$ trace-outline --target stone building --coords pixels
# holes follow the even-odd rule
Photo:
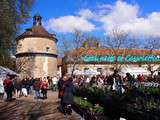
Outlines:
[[[42,25],[41,20],[42,19],[40,15],[35,15],[33,18],[33,26],[30,28],[26,29],[26,31],[22,34],[16,38],[17,42],[16,62],[17,68],[17,70],[21,73],[19,74],[36,77],[52,76],[57,75],[57,53],[56,46],[57,40],[55,34],[52,34],[48,33]]]
[[[96,71],[100,73],[108,72],[111,73],[115,69],[116,65],[118,69],[121,70],[125,68],[129,68],[132,69],[136,68],[137,70],[135,71],[138,71],[138,69],[142,69],[148,71],[147,73],[152,72],[160,68],[160,50],[152,50],[152,51],[148,49],[114,49],[104,48],[99,45],[101,44],[96,44],[91,46],[88,43],[78,49],[71,49],[68,55],[69,57],[67,58],[74,58],[75,55],[77,59],[78,57],[78,61],[76,61],[73,59],[68,59],[67,61],[63,62],[63,74],[69,73],[67,74],[72,74],[74,67],[74,71],[79,71],[79,73],[83,73],[88,70],[92,70]],[[116,50],[116,54],[114,53]]]

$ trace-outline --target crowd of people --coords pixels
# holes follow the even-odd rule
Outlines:
[[[22,96],[24,96],[26,97],[31,94],[34,94],[34,99],[47,99],[47,90],[53,88],[53,91],[56,91],[57,87],[57,84],[58,80],[56,76],[52,77],[36,78],[35,79],[32,77],[26,77],[22,79],[18,76],[14,76],[13,78],[10,74],[7,74],[5,79],[3,81],[4,93],[3,98],[7,101],[11,101],[12,99],[12,94],[15,93],[15,97],[18,98]]]
[[[135,87],[135,83],[137,83],[140,85],[141,85],[146,81],[147,83],[147,77],[143,75],[138,75],[136,78],[135,76],[130,74],[131,73],[126,73],[126,75],[124,76],[119,75],[118,71],[116,70],[115,69],[114,73],[108,76],[99,75],[90,77],[88,76],[74,76],[74,74],[71,78],[71,76],[64,76],[61,78],[60,79],[58,83],[59,97],[61,100],[60,110],[65,114],[69,113],[70,115],[71,111],[70,107],[73,102],[73,96],[75,92],[75,88],[77,88],[81,86],[85,86],[90,87],[88,86],[98,87],[104,89],[102,88],[107,88],[107,89],[112,91],[116,91],[120,93],[123,93],[129,89]],[[160,82],[160,71],[157,76],[154,76],[154,82]]]
[[[143,74],[140,74],[136,76],[134,75],[129,74],[131,73],[126,73],[126,75],[125,76],[120,75],[118,71],[116,69],[113,73],[113,74],[105,76],[103,75],[91,76],[93,77],[85,76],[77,76],[79,77],[75,76],[73,77],[74,81],[74,84],[78,86],[88,85],[88,84],[92,86],[102,87],[107,86],[112,90],[115,90],[117,86],[124,86],[125,88],[129,88],[133,86],[134,86],[135,83],[143,84],[145,82],[152,82],[159,83],[160,85],[160,72],[157,73],[159,74],[152,77],[148,76],[144,76]]]
[[[52,77],[34,78],[30,77],[30,78],[25,77],[27,78],[20,79],[20,77],[16,76],[17,77],[12,77],[8,74],[7,73],[5,80],[4,78],[3,84],[6,96],[6,101],[11,101],[12,99],[12,93],[14,92],[17,98],[24,96],[26,97],[34,92],[34,99],[47,99],[47,92],[49,89],[53,91],[59,90],[58,91],[58,98],[60,99],[60,103],[59,110],[65,114],[69,114],[70,115],[72,113],[71,106],[73,102],[73,97],[75,92],[75,88],[77,87],[84,86],[91,86],[95,87],[106,88],[109,90],[118,91],[116,92],[122,93],[131,88],[137,83],[141,84],[147,80],[146,76],[140,75],[139,74],[136,78],[135,76],[128,73],[124,76],[119,75],[118,71],[115,70],[114,73],[108,76],[99,75],[90,77],[88,76],[84,76],[66,75],[60,78],[55,77],[57,76]],[[159,83],[160,81],[160,71],[157,76],[154,76],[153,80]]]
[[[5,79],[3,81],[4,92],[3,96],[4,100],[8,102],[13,100],[13,94],[15,94],[15,96],[17,99],[21,97],[22,96],[26,97],[31,94],[34,94],[34,99],[47,99],[47,92],[48,90],[57,91],[58,89],[58,97],[60,100],[60,108],[59,110],[65,114],[72,114],[71,105],[73,102],[73,96],[75,92],[75,88],[72,81],[73,81],[73,78],[68,76],[65,76],[59,79],[55,76],[53,77],[35,78],[35,79],[31,77],[26,77],[22,79],[18,76],[14,76],[13,78],[10,74],[7,74]]]

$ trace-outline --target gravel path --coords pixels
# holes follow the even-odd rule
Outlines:
[[[48,95],[48,99],[46,100],[40,100],[38,101],[33,99],[33,95],[29,95],[28,97],[22,97],[16,100],[14,100],[11,102],[5,102],[1,100],[0,101],[0,120],[80,120],[80,116],[78,115],[74,112],[73,113],[71,116],[66,116],[61,113],[57,110],[58,104],[57,94],[56,92],[54,93],[51,91],[49,91]]]

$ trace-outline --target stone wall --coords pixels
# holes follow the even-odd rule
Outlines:
[[[31,52],[45,52],[55,54],[57,54],[56,45],[55,41],[47,38],[33,37],[31,38],[25,38],[18,41],[17,48],[17,55],[18,53]]]
[[[56,56],[48,56],[48,54],[52,54],[56,55],[57,54],[56,47],[56,42],[54,40],[45,38],[35,37],[31,37],[33,38],[25,38],[18,41],[17,48],[17,54],[22,53],[45,53],[42,55],[36,55],[32,54],[32,56],[23,57],[23,56],[17,58],[17,64],[18,62],[18,61],[23,60],[27,58],[25,61],[26,63],[22,65],[23,69],[20,73],[26,76],[40,77],[49,76],[53,77],[53,76],[57,75],[57,60]],[[28,60],[28,58],[33,58],[31,59]],[[17,66],[18,68],[18,63]]]

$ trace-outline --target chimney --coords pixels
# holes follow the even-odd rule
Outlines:
[[[41,26],[41,22],[42,18],[41,16],[37,14],[37,16],[36,14],[33,18],[34,23],[33,21],[33,25],[40,26]]]

